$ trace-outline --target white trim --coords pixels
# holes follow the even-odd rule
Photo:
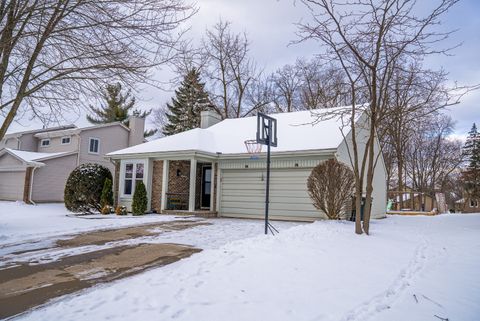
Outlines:
[[[25,166],[9,166],[7,167],[0,167],[0,172],[21,171],[25,171],[27,167]]]
[[[127,199],[132,199],[135,191],[136,171],[136,164],[143,164],[144,168],[143,178],[142,180],[146,186],[146,179],[150,174],[148,170],[146,170],[146,162],[149,160],[141,159],[135,160],[122,160],[120,164],[119,188],[120,190],[119,192],[120,198]],[[124,194],[125,178],[125,169],[127,164],[133,164],[132,175],[132,190],[131,194]]]
[[[88,143],[88,147],[87,150],[89,154],[99,155],[100,153],[100,144],[101,146],[100,138],[96,137],[89,137]],[[98,141],[97,152],[93,152],[90,150],[91,142],[92,140],[96,140]]]
[[[61,145],[69,145],[71,142],[71,136],[63,136],[65,137],[61,137]],[[68,143],[64,143],[63,141],[64,139],[68,139]]]
[[[50,145],[50,138],[44,138],[46,139],[41,139],[40,143],[40,147],[43,148],[49,147]],[[48,144],[46,145],[43,144],[44,142],[48,142]]]
[[[190,163],[190,167],[189,188],[189,206],[188,211],[190,212],[194,212],[195,210],[195,201],[196,177],[197,161],[195,158],[191,158]]]
[[[165,210],[166,208],[166,195],[168,192],[168,186],[169,166],[169,160],[163,160],[163,164],[162,183],[161,202],[161,210]]]
[[[220,211],[221,193],[221,177],[222,171],[218,165],[217,163],[217,172],[218,170],[216,185],[217,183],[216,192],[217,192],[216,197],[216,210],[218,214],[218,216],[222,216]]]

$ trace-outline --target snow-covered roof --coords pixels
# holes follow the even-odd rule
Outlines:
[[[80,128],[76,128],[55,130],[44,132],[38,133],[34,135],[37,138],[45,138],[60,137],[70,135],[78,134],[81,132],[96,129],[114,126],[119,126],[123,128],[128,131],[130,131],[130,129],[122,123],[120,122],[112,122],[110,123],[102,124],[91,126]]]
[[[5,151],[19,159],[22,160],[27,163],[35,163],[39,165],[44,165],[38,161],[57,157],[64,156],[68,154],[72,154],[72,152],[66,152],[48,153],[44,153],[25,151],[18,150],[7,148],[5,148]]]
[[[255,139],[257,122],[257,117],[226,119],[210,127],[204,129],[198,128],[190,130],[174,135],[161,138],[142,144],[109,153],[107,156],[114,156],[166,152],[197,151],[209,153],[236,154],[246,153],[245,140]],[[326,110],[304,111],[274,114],[269,115],[277,119],[278,146],[272,148],[272,152],[280,152],[336,149],[343,140],[342,129],[347,119],[342,120],[340,116],[326,118],[334,110],[336,114],[350,109],[350,107],[339,107]],[[343,134],[348,134],[348,128]]]

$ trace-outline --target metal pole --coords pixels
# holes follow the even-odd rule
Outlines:
[[[269,195],[270,175],[270,138],[271,130],[270,125],[268,129],[267,144],[267,168],[266,189],[265,210],[265,235],[269,234],[268,233],[268,228],[269,222],[268,224],[269,204]]]

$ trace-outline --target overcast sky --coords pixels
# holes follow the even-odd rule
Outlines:
[[[197,5],[199,10],[189,23],[191,29],[187,35],[196,41],[201,38],[206,28],[211,26],[221,18],[230,21],[235,31],[246,32],[251,43],[251,54],[261,68],[268,72],[275,70],[285,64],[294,62],[297,57],[304,57],[309,58],[319,51],[318,45],[313,42],[293,45],[288,45],[291,41],[296,39],[296,28],[294,24],[302,19],[308,19],[308,12],[301,3],[289,0],[198,0]],[[443,29],[459,29],[446,44],[463,43],[461,47],[453,51],[454,56],[447,57],[439,56],[429,58],[428,63],[432,68],[443,68],[449,72],[449,78],[452,82],[457,81],[459,85],[480,83],[480,0],[462,0],[443,17]],[[474,122],[480,123],[480,90],[465,96],[460,105],[452,107],[449,113],[456,122],[456,134],[461,135],[466,133]],[[166,103],[172,97],[170,92],[150,88],[140,92],[137,96],[140,100],[138,104],[146,108],[155,107]],[[24,126],[32,128],[42,126],[37,123],[28,122],[24,120],[21,125],[17,124],[12,125],[9,132],[25,130]],[[166,69],[156,71],[155,78],[167,82],[173,74]],[[79,126],[89,125],[82,116],[74,122]]]

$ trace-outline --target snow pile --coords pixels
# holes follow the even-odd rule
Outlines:
[[[372,236],[355,236],[352,223],[323,221],[291,228],[274,237],[259,236],[231,242],[223,246],[206,250],[173,264],[71,296],[22,317],[27,320],[107,320],[266,320],[437,320],[434,315],[452,320],[478,320],[480,296],[480,279],[478,275],[480,264],[480,215],[444,215],[436,217],[394,217],[372,222]],[[174,243],[176,233],[169,239]]]

